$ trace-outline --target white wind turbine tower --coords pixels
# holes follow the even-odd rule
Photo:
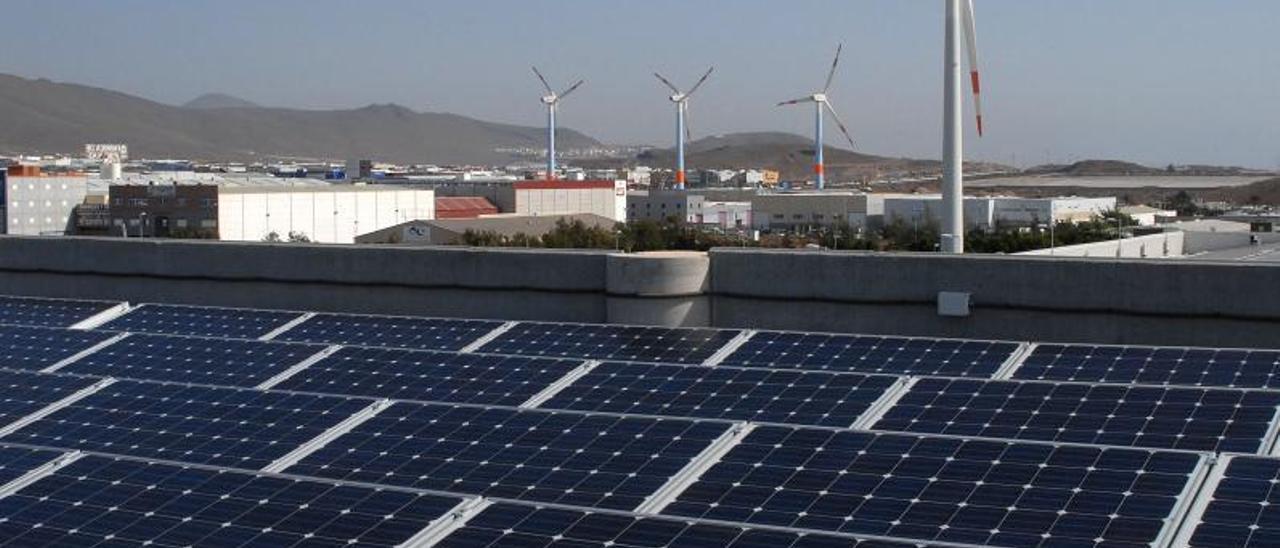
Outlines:
[[[556,112],[559,102],[569,95],[585,82],[580,80],[560,93],[555,93],[545,78],[537,68],[533,66],[533,71],[548,93],[540,99],[548,108],[547,129],[547,180],[554,180],[556,176],[556,153],[555,148]]]
[[[981,88],[973,0],[944,0],[946,4],[944,103],[943,172],[942,194],[943,204],[941,247],[943,252],[959,254],[965,251],[963,208],[963,129],[961,45],[962,35],[968,55],[972,89],[974,97],[977,133],[980,138],[984,132],[981,98]]]
[[[851,148],[856,148],[853,140],[845,125],[829,101],[828,92],[832,84],[842,50],[842,44],[837,49],[836,54],[824,86],[821,91],[810,96],[779,103],[778,106],[783,106],[804,103],[815,103],[815,151],[814,170],[816,178],[816,187],[820,190],[825,188],[824,139],[823,123],[825,114],[824,110],[830,113],[841,131],[848,141]]]
[[[669,98],[676,106],[676,157],[675,188],[682,190],[686,188],[686,180],[685,157],[686,142],[691,139],[686,119],[688,100],[702,85],[714,70],[713,66],[686,92],[682,92],[667,79],[655,71],[654,76],[674,93]]]

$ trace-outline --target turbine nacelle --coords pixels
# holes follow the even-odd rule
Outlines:
[[[548,105],[553,105],[557,102],[559,98],[554,95],[548,95],[550,96],[545,96],[540,99],[543,104]]]
[[[687,94],[677,94],[669,96],[669,100],[674,103],[680,103],[686,101],[688,98]]]
[[[811,100],[818,103],[828,103],[828,96],[824,93],[820,93],[812,95]]]

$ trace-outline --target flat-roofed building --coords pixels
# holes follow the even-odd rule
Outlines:
[[[77,174],[52,175],[44,174],[38,166],[15,165],[0,171],[0,234],[19,235],[63,235],[74,229],[73,214],[76,207],[83,202],[87,192],[88,182],[85,176]]]

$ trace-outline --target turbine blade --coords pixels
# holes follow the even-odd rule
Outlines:
[[[689,91],[686,95],[686,97],[691,96],[704,84],[715,69],[712,66],[697,82]]]
[[[572,93],[582,85],[586,81],[580,80],[574,84],[558,95],[558,101],[563,99]]]
[[[682,92],[672,83],[667,79],[660,74],[654,71],[654,76],[659,80],[675,94],[678,95]]]
[[[963,29],[965,37],[969,63],[972,89],[974,100],[978,137],[984,136],[984,125],[981,95],[981,84],[979,58],[979,53],[977,45],[977,37],[976,20],[974,12],[973,0],[962,0]]]
[[[843,44],[839,44],[837,50],[837,51],[823,89],[823,93],[826,93],[831,87],[841,56]]]
[[[548,82],[538,69],[537,70],[536,66],[531,68],[535,74],[538,78],[548,93],[549,94],[555,94]]]
[[[805,97],[791,100],[778,103],[776,106],[785,106],[803,103],[813,102],[814,100],[812,96],[807,96]]]
[[[839,129],[849,143],[852,150],[856,150],[856,145],[851,135],[846,126],[830,102],[825,102],[824,104],[836,123]]]

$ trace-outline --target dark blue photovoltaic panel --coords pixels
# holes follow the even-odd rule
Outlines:
[[[987,437],[1190,450],[1257,453],[1280,403],[1280,393],[1254,391],[988,381],[921,379],[872,429]]]
[[[31,372],[12,372],[0,371],[0,427],[5,426],[23,417],[39,410],[80,390],[92,385],[97,381],[89,378],[50,375]]]
[[[114,334],[57,328],[5,325],[0,327],[0,367],[14,369],[40,370],[111,338]]]
[[[1111,548],[1149,547],[1161,534],[1201,457],[1187,453],[987,441],[767,427],[754,430],[662,512],[671,515],[862,534],[1009,547],[1105,546]]]
[[[731,426],[720,423],[433,405],[396,404],[289,468],[288,473],[514,499],[624,510],[633,510]]]
[[[583,361],[403,350],[385,348],[346,347],[307,368],[275,387],[280,389],[414,400],[518,406],[583,363]]]
[[[724,360],[722,364],[754,367],[789,368],[903,375],[927,375],[990,378],[1019,346],[1013,343],[1001,342],[920,339],[874,336],[817,334],[786,332],[759,332]]]
[[[628,361],[700,364],[737,336],[740,331],[728,330],[623,326],[609,325],[529,323],[521,323],[483,346],[479,351],[490,353]]]
[[[1229,460],[1222,480],[1213,492],[1189,542],[1192,548],[1273,548],[1280,537],[1280,479],[1280,460],[1244,457],[1234,457]]]
[[[121,381],[109,386],[17,431],[3,439],[9,442],[97,451],[202,464],[213,464],[258,470],[369,405],[368,400],[256,391]]]
[[[244,340],[228,340],[162,335],[134,334],[62,368],[59,372],[138,379],[216,385],[253,387],[295,364],[324,349],[323,346]]]
[[[39,467],[49,463],[63,454],[57,451],[32,449],[18,447],[0,446],[0,485],[4,485]]]
[[[299,317],[301,313],[225,308],[148,304],[137,308],[103,325],[103,330],[245,339],[255,339],[267,334]]]
[[[10,324],[52,327],[69,327],[118,305],[121,303],[101,301],[32,298],[7,296],[0,296],[0,324]]]
[[[339,486],[324,482],[187,468],[173,465],[87,456],[0,500],[0,545],[18,547],[50,546],[75,547],[171,546],[280,547],[398,546],[462,501],[453,498],[355,486]]]
[[[1206,349],[1097,346],[1039,345],[1016,371],[1014,377],[1018,379],[1113,383],[1244,388],[1280,388],[1280,350],[1228,350]]]
[[[898,379],[887,376],[871,376],[817,372],[605,362],[540,406],[541,408],[675,416],[826,426],[849,427]]]
[[[431,350],[457,351],[502,325],[501,321],[369,316],[330,314],[319,314],[291,328],[279,336],[279,340]]]
[[[549,548],[553,547],[592,548],[649,548],[653,547],[686,548],[910,548],[923,545],[908,542],[868,541],[843,536],[770,530],[724,524],[712,524],[665,518],[499,503],[486,509],[434,546],[438,548]]]

